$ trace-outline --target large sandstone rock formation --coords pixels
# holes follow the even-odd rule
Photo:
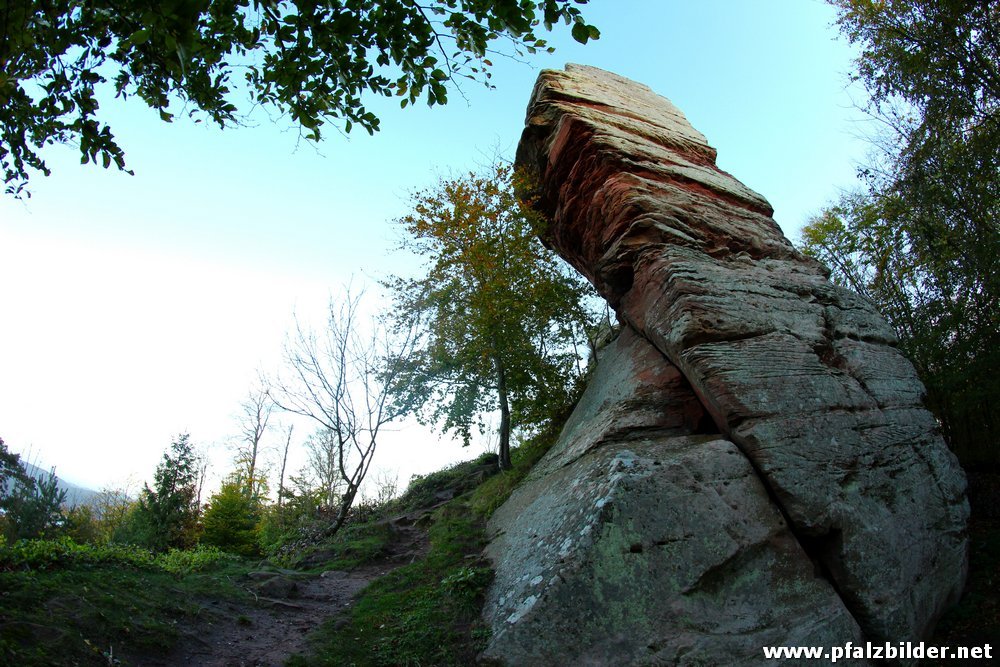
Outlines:
[[[767,201],[715,166],[715,151],[670,102],[639,84],[597,69],[570,65],[565,72],[543,71],[535,88],[517,160],[537,178],[538,208],[551,219],[546,241],[594,283],[625,323],[625,332],[606,357],[556,446],[490,523],[497,536],[488,550],[498,571],[485,611],[495,633],[486,654],[513,664],[759,664],[762,645],[836,645],[848,642],[919,640],[962,590],[966,559],[964,475],[938,435],[933,417],[920,405],[923,389],[910,363],[895,349],[893,333],[867,301],[828,282],[821,266],[797,252],[779,231]]]

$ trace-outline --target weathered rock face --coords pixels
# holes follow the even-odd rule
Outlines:
[[[792,533],[749,463],[734,445],[716,433],[695,433],[708,425],[699,402],[679,371],[628,326],[604,354],[593,379],[556,445],[491,521],[499,533],[487,549],[498,570],[486,610],[495,633],[487,655],[514,665],[759,664],[763,645],[860,642],[860,629],[829,582],[815,574],[815,567]]]
[[[517,160],[538,178],[539,207],[551,220],[546,241],[592,281],[628,325],[652,346],[626,338],[633,376],[623,384],[635,395],[581,403],[558,444],[524,488],[493,519],[500,536],[490,549],[499,573],[487,609],[496,634],[488,652],[517,664],[548,661],[548,643],[573,647],[580,661],[602,662],[609,654],[670,664],[696,661],[692,655],[729,656],[721,662],[759,661],[761,644],[844,643],[862,633],[869,641],[919,640],[962,589],[966,558],[964,477],[920,402],[924,391],[911,366],[895,349],[892,332],[867,301],[829,283],[819,265],[798,253],[778,230],[766,201],[714,165],[715,152],[674,106],[642,85],[593,68],[569,66],[565,72],[543,71],[534,92]],[[692,397],[706,410],[719,437],[691,437],[700,430]],[[678,404],[688,419],[672,431],[659,422],[677,423]],[[629,595],[609,595],[635,574]],[[710,571],[711,593],[692,586],[703,578]],[[685,389],[659,382],[673,372]],[[641,374],[659,378],[651,395]],[[641,414],[622,407],[640,404]]]

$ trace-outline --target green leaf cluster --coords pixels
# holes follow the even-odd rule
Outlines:
[[[184,575],[203,570],[226,558],[226,554],[212,546],[200,546],[187,550],[173,549],[158,555],[139,546],[116,544],[95,545],[77,543],[70,538],[64,536],[59,538],[19,540],[11,544],[0,544],[0,571],[21,570],[38,571],[72,567],[80,565],[114,564],[146,569],[155,569],[177,575]]]
[[[202,528],[201,543],[245,557],[260,556],[260,549],[258,543],[258,527],[262,517],[263,508],[259,498],[254,496],[241,478],[233,478],[224,482],[218,492],[212,496],[202,516]]]
[[[560,22],[572,25],[572,37],[584,43],[599,36],[598,30],[585,22],[577,6],[586,0],[367,0],[163,0],[153,3],[136,0],[53,1],[6,0],[0,8],[0,160],[8,193],[21,194],[31,171],[50,172],[39,150],[52,143],[78,142],[82,161],[125,169],[125,157],[109,126],[100,120],[98,90],[109,89],[122,98],[137,96],[166,122],[173,120],[172,104],[178,101],[191,116],[225,126],[239,121],[234,95],[241,87],[248,92],[251,104],[268,106],[296,121],[307,138],[319,141],[324,124],[335,122],[348,132],[356,125],[373,134],[379,127],[379,118],[366,107],[367,96],[399,96],[403,107],[422,98],[430,105],[447,103],[449,89],[462,77],[489,84],[491,63],[488,56],[500,41],[507,41],[515,54],[550,48],[535,32],[541,26],[548,30]]]
[[[42,570],[68,566],[77,563],[116,563],[144,567],[152,565],[153,557],[149,551],[141,548],[121,545],[107,545],[99,546],[78,544],[67,536],[54,539],[37,539],[19,540],[11,544],[0,546],[0,569],[7,570],[17,569]]]
[[[393,278],[387,285],[395,295],[395,317],[399,326],[417,326],[422,336],[416,350],[401,362],[403,368],[393,392],[399,401],[425,419],[459,435],[467,445],[474,429],[485,430],[485,415],[500,412],[500,467],[509,468],[510,429],[539,427],[569,401],[580,375],[580,351],[588,318],[586,284],[537,239],[542,221],[519,201],[513,190],[514,172],[510,166],[496,165],[487,173],[441,180],[436,187],[413,194],[411,213],[398,221],[409,235],[403,246],[426,259],[426,273],[418,279]]]
[[[210,545],[199,545],[189,549],[172,549],[154,556],[153,566],[163,571],[181,577],[208,569],[219,563],[233,559],[232,555]]]
[[[838,9],[841,32],[861,48],[855,77],[870,91],[869,112],[881,121],[884,133],[874,138],[877,151],[870,165],[860,171],[868,192],[847,195],[804,229],[805,250],[828,264],[837,280],[865,294],[879,307],[898,333],[901,347],[915,363],[928,389],[928,403],[941,421],[950,444],[968,461],[1000,456],[1000,414],[994,397],[1000,393],[1000,148],[1000,8],[990,0],[830,0]]]
[[[897,198],[858,192],[847,194],[802,229],[803,252],[828,265],[833,281],[858,292],[872,301],[896,332],[901,350],[913,362],[927,389],[927,404],[940,421],[949,443],[965,464],[994,460],[999,456],[997,434],[1000,412],[994,398],[1000,391],[1000,341],[997,334],[995,311],[984,316],[975,313],[975,302],[948,278],[957,265],[944,272],[938,269],[940,255],[915,234],[907,217],[910,209]]]

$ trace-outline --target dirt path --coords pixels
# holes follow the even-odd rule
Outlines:
[[[369,568],[346,572],[332,571],[317,575],[253,572],[247,588],[257,596],[250,604],[244,605],[228,601],[214,601],[208,604],[203,625],[186,628],[176,650],[159,664],[198,667],[280,667],[291,655],[308,651],[307,634],[327,620],[341,614],[349,608],[357,592],[373,579],[385,572],[385,568]]]
[[[328,571],[318,575],[286,570],[251,572],[241,584],[254,598],[247,603],[213,600],[204,602],[203,620],[178,629],[181,635],[174,650],[167,656],[153,658],[146,656],[128,660],[128,664],[154,667],[281,667],[292,655],[308,652],[307,635],[328,620],[344,614],[351,606],[357,593],[373,580],[421,555],[427,550],[426,534],[410,525],[393,523],[395,537],[383,559],[375,563],[349,571]]]

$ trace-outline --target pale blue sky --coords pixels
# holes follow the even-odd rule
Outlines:
[[[833,9],[819,0],[593,0],[584,13],[602,32],[601,40],[581,47],[561,31],[551,38],[557,53],[529,57],[529,65],[495,57],[494,91],[467,82],[446,107],[399,110],[397,100],[372,101],[384,129],[373,137],[357,130],[346,139],[331,128],[320,147],[299,140],[287,122],[256,113],[249,127],[224,130],[180,120],[164,125],[153,110],[111,100],[104,105],[135,177],[80,164],[74,148],[57,148],[46,153],[54,176],[34,178],[30,201],[0,200],[0,434],[15,452],[29,449],[69,478],[97,487],[132,475],[147,478],[172,435],[186,429],[201,443],[220,442],[235,431],[232,416],[258,368],[274,366],[294,309],[309,318],[322,311],[328,291],[357,275],[376,277],[413,268],[413,259],[392,251],[397,233],[390,221],[406,212],[406,193],[433,183],[436,174],[473,169],[496,153],[511,157],[523,124],[525,107],[539,69],[575,62],[598,66],[639,81],[672,100],[719,151],[719,165],[765,196],[775,208],[775,218],[790,237],[841,188],[850,187],[866,149],[847,84],[852,53],[833,27]],[[390,439],[381,463],[402,473],[427,472],[456,456],[479,454],[409,429]]]

